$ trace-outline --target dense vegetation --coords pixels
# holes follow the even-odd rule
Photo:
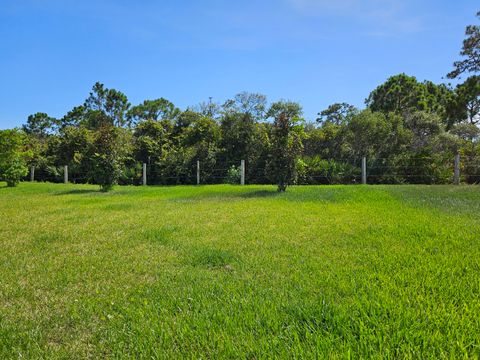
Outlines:
[[[246,183],[277,183],[280,191],[291,183],[306,184],[351,183],[359,180],[361,157],[368,157],[369,183],[449,183],[452,179],[452,166],[454,154],[461,153],[463,161],[463,182],[474,183],[480,182],[480,150],[478,146],[480,113],[480,76],[476,75],[479,71],[480,34],[479,25],[468,26],[461,55],[465,58],[455,63],[455,70],[448,75],[453,78],[466,74],[471,75],[455,87],[426,81],[420,82],[414,77],[401,74],[392,77],[372,91],[366,100],[366,109],[360,110],[346,103],[337,103],[320,112],[316,123],[306,123],[302,118],[301,105],[287,101],[281,101],[268,105],[265,95],[243,92],[221,105],[210,101],[182,111],[165,98],[147,100],[133,107],[125,94],[96,82],[86,100],[59,119],[40,112],[29,116],[23,128],[4,132],[0,138],[2,148],[9,147],[8,143],[16,143],[14,149],[0,159],[0,175],[13,186],[26,174],[26,166],[34,166],[37,180],[59,181],[62,177],[63,166],[68,164],[71,181],[97,183],[106,191],[116,183],[135,184],[140,183],[142,162],[147,164],[149,184],[193,184],[196,179],[196,162],[201,161],[202,183],[228,182],[241,160],[246,160]]]
[[[11,190],[0,184],[0,216],[5,219],[0,226],[0,359],[142,358],[251,359],[288,358],[412,358],[459,359],[480,357],[480,288],[479,275],[480,189],[476,186],[380,186],[371,187],[331,186],[293,187],[286,193],[277,193],[272,185],[230,186],[119,187],[110,194],[97,192],[97,186],[23,183]]]

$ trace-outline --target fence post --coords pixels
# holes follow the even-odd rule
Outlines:
[[[146,163],[143,163],[142,170],[143,170],[142,173],[142,182],[143,186],[146,186],[147,184],[147,170]]]
[[[366,161],[366,157],[363,157],[362,160],[362,184],[367,184],[367,177],[366,166],[367,168]]]
[[[200,162],[201,161],[197,160],[197,170],[196,174],[197,180],[197,185],[200,185]]]
[[[64,168],[64,184],[68,184],[68,165],[65,165]]]
[[[460,183],[460,155],[458,154],[455,155],[454,166],[454,185],[459,185]]]
[[[35,167],[36,166],[31,166],[30,171],[30,181],[32,182],[34,181]]]
[[[241,160],[241,185],[245,185],[245,160]]]

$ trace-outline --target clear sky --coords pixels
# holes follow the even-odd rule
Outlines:
[[[439,83],[458,58],[466,24],[476,23],[475,13],[480,9],[478,0],[284,0],[157,0],[0,0],[0,128],[18,126],[24,122],[29,114],[40,111],[59,118],[73,107],[82,103],[96,81],[124,92],[133,105],[147,99],[165,97],[183,109],[212,97],[220,103],[241,91],[259,92],[267,95],[269,101],[284,99],[299,101],[308,120],[314,120],[317,112],[334,102],[349,102],[361,108],[369,92],[391,75],[403,72]]]

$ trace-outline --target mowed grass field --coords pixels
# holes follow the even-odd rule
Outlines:
[[[0,184],[0,358],[66,358],[193,358],[197,359],[332,358],[475,358],[480,356],[480,188],[463,186],[320,186],[290,187],[286,194],[277,194],[273,186],[239,186],[117,187],[112,193],[100,193],[97,186],[23,183],[13,190]]]

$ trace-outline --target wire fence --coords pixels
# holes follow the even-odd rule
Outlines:
[[[480,183],[480,159],[466,157],[462,159],[458,156],[452,159],[443,159],[428,157],[404,158],[363,158],[350,161],[323,160],[317,163],[310,163],[303,166],[297,166],[293,173],[294,185],[364,184],[456,184],[460,183],[475,184]],[[150,164],[130,163],[121,171],[118,181],[119,185],[185,185],[230,183],[235,184],[273,184],[274,180],[266,161],[255,162],[211,159],[203,161],[195,161],[177,166],[161,162]],[[56,166],[30,167],[30,174],[23,180],[53,182],[60,183],[93,184],[98,183],[94,170],[74,165],[72,166]]]

